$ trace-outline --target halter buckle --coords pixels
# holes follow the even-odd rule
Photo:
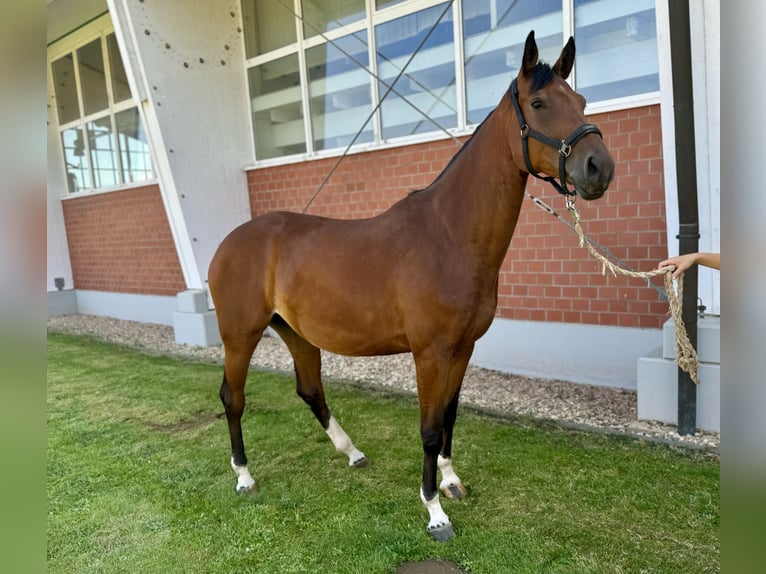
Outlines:
[[[559,151],[560,155],[566,158],[569,157],[570,153],[571,153],[572,147],[566,140],[561,140],[558,152]]]
[[[523,139],[525,139],[528,137],[528,133],[530,129],[529,125],[525,122],[520,128],[520,134]]]
[[[566,199],[566,207],[570,213],[575,224],[579,223],[580,219],[579,213],[575,205],[576,196],[568,196]]]

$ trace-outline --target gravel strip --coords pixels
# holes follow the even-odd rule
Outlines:
[[[674,426],[651,421],[638,421],[636,391],[546,379],[534,378],[484,369],[471,365],[466,373],[461,393],[461,404],[474,406],[500,415],[523,416],[552,421],[565,427],[600,430],[709,451],[717,454],[720,446],[720,434],[700,431],[693,435],[679,436]],[[197,347],[176,344],[172,327],[89,315],[70,315],[48,319],[48,331],[86,335],[150,353],[186,357],[222,364],[223,346]],[[351,381],[407,393],[416,393],[414,362],[410,354],[375,357],[345,357],[322,351],[322,375],[328,379]],[[292,359],[284,343],[277,336],[264,336],[256,349],[251,362],[253,367],[271,369],[293,373]]]

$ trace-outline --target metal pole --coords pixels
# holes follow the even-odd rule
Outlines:
[[[675,135],[675,147],[679,220],[679,253],[684,254],[699,251],[699,229],[693,105],[692,67],[689,8],[688,0],[669,0],[669,16]],[[678,368],[678,434],[683,435],[696,433],[696,413],[697,389],[689,374]],[[683,284],[682,316],[690,342],[697,349],[697,323],[698,271],[697,266],[693,266],[684,273]]]

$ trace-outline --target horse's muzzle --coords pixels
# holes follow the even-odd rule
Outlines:
[[[613,158],[606,149],[598,150],[586,152],[582,159],[572,165],[574,173],[570,174],[575,189],[582,198],[589,201],[600,198],[604,194],[614,177],[614,170],[615,166]]]

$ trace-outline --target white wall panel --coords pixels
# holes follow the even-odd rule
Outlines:
[[[248,118],[249,113],[239,2],[232,0],[221,2],[194,0],[182,2],[130,2],[126,0],[108,0],[110,11],[132,89],[139,99],[169,220],[188,288],[205,288],[208,265],[219,243],[233,228],[250,218],[245,166],[252,162],[253,153]]]
[[[700,231],[699,251],[720,252],[720,0],[704,0],[690,3],[690,24],[692,60],[698,203]],[[657,5],[658,47],[660,70],[664,171],[666,195],[666,213],[669,255],[678,255],[678,241],[676,237],[679,230],[678,205],[676,177],[672,77],[670,62],[670,48],[668,6],[666,1],[658,0]],[[706,306],[708,313],[720,313],[720,272],[700,267],[698,281],[698,294]]]

